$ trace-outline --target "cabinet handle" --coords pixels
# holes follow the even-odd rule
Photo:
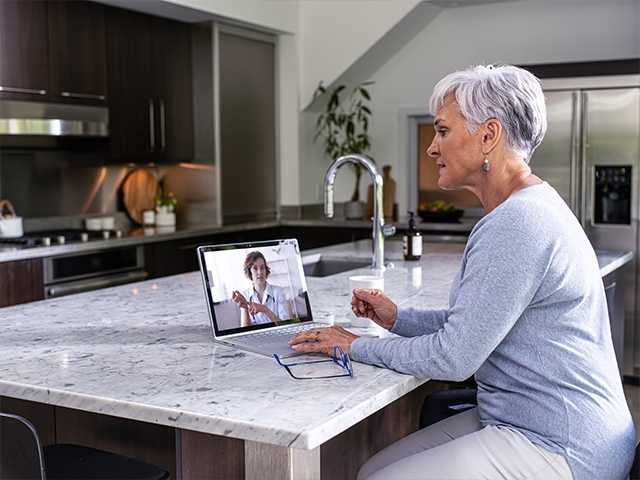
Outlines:
[[[106,99],[105,95],[95,94],[78,93],[63,91],[62,93],[61,91],[61,96],[65,97],[85,99],[101,100],[105,100]]]
[[[151,98],[148,100],[149,122],[150,147],[152,152],[155,148],[155,133],[154,122],[155,124],[154,115],[154,110],[153,101]]]
[[[165,116],[165,103],[162,97],[159,101],[160,117],[160,134],[161,150],[164,151],[166,147],[166,139]]]
[[[14,87],[0,86],[0,91],[11,93],[37,94],[38,95],[46,95],[47,91],[43,89],[34,89]]]

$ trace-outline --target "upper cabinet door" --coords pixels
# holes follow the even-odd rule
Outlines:
[[[114,159],[130,162],[140,162],[153,161],[159,140],[156,131],[156,113],[153,75],[151,69],[151,42],[149,16],[120,9],[112,8],[107,11],[107,51],[111,154]]]
[[[48,94],[49,84],[47,5],[45,1],[1,0],[0,5],[0,88],[0,98],[8,98],[26,100],[44,100]]]
[[[48,3],[49,46],[51,99],[55,101],[73,103],[104,104],[107,96],[106,63],[106,40],[104,10],[102,5],[93,2],[60,0]]]
[[[176,162],[193,162],[194,152],[192,80],[191,45],[191,29],[188,24],[154,17],[152,24],[152,50],[156,112],[157,116],[157,160]]]

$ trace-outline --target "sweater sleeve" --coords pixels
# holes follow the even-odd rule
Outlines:
[[[448,309],[438,310],[422,310],[411,308],[406,309],[398,309],[396,321],[394,325],[390,331],[398,335],[405,337],[411,337],[428,334],[435,332],[443,326],[447,319]]]
[[[457,293],[443,325],[435,332],[409,338],[390,338],[386,339],[358,338],[352,344],[351,353],[354,360],[381,366],[422,378],[461,381],[474,374],[508,333],[532,301],[548,268],[548,249],[535,230],[540,228],[518,209],[509,209],[507,214],[495,215],[474,232],[470,239],[463,262],[463,268]],[[406,331],[403,324],[412,325],[411,321],[401,321],[397,331]]]

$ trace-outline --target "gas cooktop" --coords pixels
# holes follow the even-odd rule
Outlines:
[[[109,230],[91,231],[79,229],[65,229],[63,230],[52,230],[32,232],[26,234],[21,237],[13,238],[0,238],[0,246],[13,246],[19,248],[26,248],[41,247],[53,245],[61,245],[69,243],[81,243],[99,240],[106,240],[112,238],[121,238],[123,234],[122,230]]]

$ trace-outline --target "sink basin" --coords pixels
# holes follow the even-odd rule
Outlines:
[[[323,258],[319,255],[303,258],[303,267],[305,275],[309,277],[324,277],[360,268],[368,267],[371,265],[371,261],[361,260]]]

